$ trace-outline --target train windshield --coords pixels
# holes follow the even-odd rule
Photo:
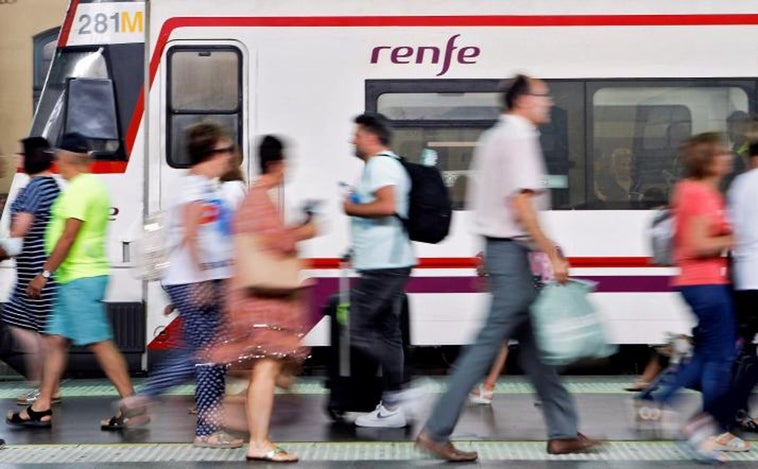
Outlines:
[[[87,137],[96,155],[103,154],[113,155],[119,151],[120,145],[114,88],[109,76],[104,47],[83,50],[63,50],[56,53],[32,124],[31,135],[42,136],[55,145],[63,133],[75,131]]]

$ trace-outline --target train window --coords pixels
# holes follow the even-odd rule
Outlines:
[[[499,113],[497,80],[412,80],[372,80],[367,82],[367,110],[384,114],[391,121],[393,128],[393,149],[408,160],[438,166],[450,191],[454,210],[462,210],[465,206],[468,179],[467,175],[473,150],[481,133],[493,124]]]
[[[169,131],[167,157],[169,165],[176,168],[189,167],[189,162],[185,154],[183,133],[187,126],[202,121],[212,121],[224,126],[231,132],[234,140],[241,144],[241,105],[242,101],[241,86],[242,72],[241,55],[238,49],[228,46],[197,47],[193,46],[176,46],[169,51],[168,84],[168,127]]]
[[[393,148],[401,155],[415,161],[439,166],[450,192],[455,210],[465,209],[469,167],[473,151],[482,132],[494,124],[501,112],[500,95],[497,80],[403,81],[376,80],[367,83],[367,109],[382,113],[391,120],[394,130]],[[541,141],[549,173],[546,184],[552,189],[553,208],[570,208],[573,199],[584,201],[584,138],[583,87],[581,83],[569,81],[550,81],[550,85],[556,104],[552,111],[552,123],[541,127]]]
[[[476,92],[464,92],[456,93],[390,93],[382,94],[378,99],[378,110],[390,120],[401,121],[427,121],[474,120],[495,121],[499,115],[498,93]]]
[[[56,50],[58,36],[60,28],[56,27],[43,32],[34,36],[33,40],[34,44],[33,53],[33,98],[34,108],[36,110],[42,90]]]
[[[546,163],[547,175],[546,186],[551,188],[552,209],[602,210],[607,209],[647,209],[667,202],[671,187],[681,172],[677,156],[678,145],[692,134],[708,131],[726,132],[730,147],[741,157],[735,159],[735,171],[739,172],[746,167],[744,127],[754,99],[756,82],[748,80],[687,79],[681,80],[548,80],[555,106],[551,109],[551,122],[540,127],[540,140]],[[383,113],[391,120],[394,130],[394,149],[409,159],[439,166],[451,192],[455,210],[465,208],[467,173],[473,150],[482,131],[492,126],[500,112],[497,80],[368,80],[366,84],[366,111]]]
[[[64,130],[68,127],[67,122],[68,116],[65,111],[68,98],[68,82],[73,79],[109,79],[108,70],[103,47],[91,50],[58,52],[48,76],[46,87],[40,99],[30,135],[37,135],[46,137],[53,145],[57,144]]]
[[[66,107],[65,132],[77,132],[87,137],[90,147],[95,158],[100,159],[102,154],[106,156],[115,153],[120,145],[115,93],[112,79],[93,79],[77,78],[67,80],[66,87],[67,96]]]
[[[664,87],[654,83],[649,86],[605,84],[595,87],[590,97],[592,121],[591,130],[591,167],[588,172],[591,178],[591,194],[586,208],[599,209],[614,209],[647,208],[667,203],[674,183],[680,176],[681,170],[678,154],[678,146],[691,135],[707,131],[728,132],[728,121],[736,116],[748,114],[750,99],[746,90],[739,86],[721,86],[717,83],[709,83],[705,86],[686,84],[675,86],[667,83]],[[729,131],[730,144],[734,146],[739,136]]]

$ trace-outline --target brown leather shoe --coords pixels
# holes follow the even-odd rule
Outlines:
[[[602,441],[589,438],[579,432],[577,438],[561,439],[553,439],[548,441],[547,448],[547,453],[555,455],[588,452],[597,449],[602,445]]]
[[[478,459],[478,452],[471,452],[461,451],[455,448],[451,442],[444,443],[437,443],[423,433],[420,433],[416,439],[416,447],[441,459],[451,462],[470,462]]]

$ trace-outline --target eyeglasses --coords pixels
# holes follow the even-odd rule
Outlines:
[[[528,95],[535,96],[547,97],[551,97],[550,93],[535,93],[529,92]]]
[[[209,150],[208,153],[209,155],[225,153],[230,153],[234,152],[235,148],[234,146],[228,146],[230,147],[217,148]]]

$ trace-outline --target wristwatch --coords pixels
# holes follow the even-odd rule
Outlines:
[[[52,276],[52,272],[51,272],[47,270],[43,270],[41,274],[42,277],[46,279],[48,279]]]

